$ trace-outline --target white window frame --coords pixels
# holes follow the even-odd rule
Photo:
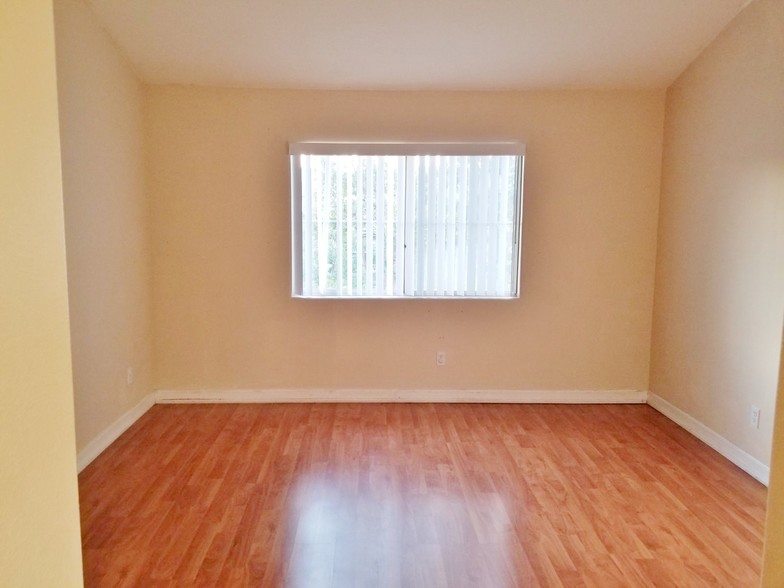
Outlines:
[[[526,147],[524,143],[515,141],[494,142],[331,142],[302,141],[289,143],[291,182],[291,297],[296,298],[319,299],[460,299],[504,300],[518,299],[520,295],[522,249],[523,187]],[[303,294],[302,240],[302,173],[299,155],[420,156],[428,155],[455,156],[514,156],[519,158],[515,174],[515,200],[513,242],[514,257],[512,264],[514,290],[512,295],[486,295],[480,296],[458,295],[429,295],[400,293],[387,295]],[[411,271],[413,264],[413,247],[405,248],[405,273]],[[401,231],[405,242],[409,240],[408,232],[404,227]]]

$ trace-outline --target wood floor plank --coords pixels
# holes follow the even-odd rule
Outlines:
[[[79,476],[85,580],[87,586],[258,586],[296,588],[539,587],[756,587],[759,582],[766,489],[692,436],[646,406],[362,404],[291,404],[283,405],[156,405]]]

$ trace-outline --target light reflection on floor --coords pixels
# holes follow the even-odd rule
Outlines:
[[[402,491],[399,483],[369,478],[364,485],[355,480],[310,474],[300,478],[289,498],[288,510],[286,588],[323,588],[357,586],[485,586],[497,588],[514,585],[512,566],[506,560],[508,539],[513,530],[506,504],[498,494],[491,493],[474,496],[470,508],[456,494]]]

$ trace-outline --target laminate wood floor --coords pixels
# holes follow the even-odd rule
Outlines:
[[[156,405],[79,476],[86,586],[262,586],[295,588],[406,587],[699,587],[756,587],[759,583],[766,488],[646,405],[574,406],[558,405],[292,404],[284,405]]]

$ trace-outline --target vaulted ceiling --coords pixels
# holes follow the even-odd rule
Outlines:
[[[273,0],[89,0],[90,5],[144,80],[148,82],[298,88],[421,89],[642,88],[666,87],[746,4],[749,0]]]

